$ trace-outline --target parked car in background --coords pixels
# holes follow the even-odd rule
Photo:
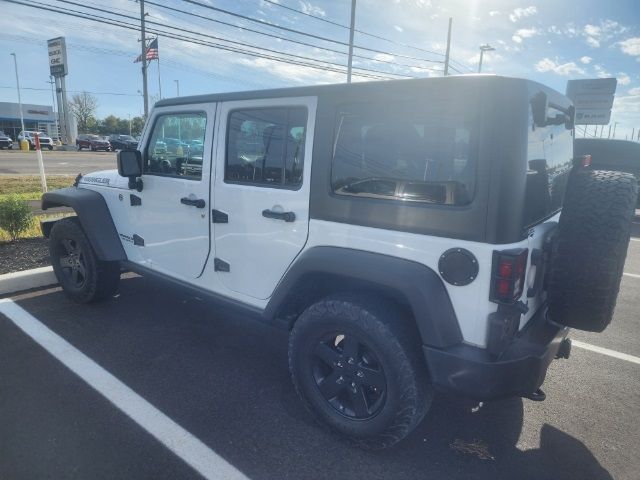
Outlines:
[[[3,148],[12,149],[13,145],[13,140],[7,135],[2,131],[0,131],[0,149],[5,149]]]
[[[180,149],[183,155],[186,153],[189,147],[189,145],[185,142],[175,138],[164,138],[163,140],[166,145],[168,152],[174,154],[178,154]]]
[[[49,150],[53,150],[54,145],[53,141],[50,137],[45,134],[41,132],[31,131],[21,131],[18,136],[17,139],[19,143],[24,139],[28,140],[29,146],[31,150],[35,149],[35,135],[38,134],[40,144],[42,149],[46,148]]]
[[[112,134],[108,138],[113,150],[128,150],[126,149],[134,150],[137,148],[138,142],[136,139],[129,135]]]
[[[76,142],[76,146],[78,150],[82,150],[84,148],[89,149],[92,151],[104,150],[105,151],[111,151],[112,147],[108,139],[92,134],[82,134],[77,137]]]

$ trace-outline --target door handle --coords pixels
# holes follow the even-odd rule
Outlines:
[[[200,209],[205,207],[206,203],[204,199],[193,199],[186,197],[184,197],[180,199],[180,203],[184,204],[185,205],[193,206]]]
[[[262,216],[266,218],[276,219],[278,220],[282,220],[286,222],[294,222],[296,217],[294,212],[279,212],[273,211],[269,209],[262,210]]]

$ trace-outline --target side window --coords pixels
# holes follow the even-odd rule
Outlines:
[[[202,176],[203,148],[206,128],[206,114],[201,112],[162,115],[156,118],[151,137],[146,149],[143,170],[145,174],[183,178],[193,180],[200,180]]]
[[[397,103],[391,104],[345,105],[338,116],[331,177],[333,190],[337,194],[409,202],[451,205],[465,205],[470,203],[475,193],[476,150],[473,146],[472,123],[464,112],[457,111],[448,105],[414,105]]]
[[[225,174],[225,183],[246,183],[269,187],[297,188],[302,184],[304,149],[307,119],[307,110],[303,107],[275,107],[271,108],[244,109],[232,111],[228,116]]]

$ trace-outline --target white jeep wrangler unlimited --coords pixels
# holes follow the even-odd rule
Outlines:
[[[80,303],[110,297],[117,289],[121,269],[158,276],[290,330],[289,365],[295,387],[310,411],[343,435],[371,448],[390,446],[409,434],[426,414],[436,390],[483,401],[517,395],[542,401],[541,385],[551,360],[569,355],[568,327],[601,332],[611,320],[623,267],[637,192],[635,178],[624,173],[595,171],[573,157],[573,106],[565,96],[532,81],[490,75],[308,87],[176,98],[159,101],[148,119],[138,151],[120,151],[117,170],[79,176],[74,187],[44,194],[42,207],[71,206],[78,216],[43,225],[55,273],[66,294]]]

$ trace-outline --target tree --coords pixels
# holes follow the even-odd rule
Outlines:
[[[69,103],[69,108],[74,115],[77,121],[79,131],[83,132],[87,132],[89,127],[95,122],[95,115],[98,104],[97,98],[86,92],[82,92],[82,93],[74,95]]]

